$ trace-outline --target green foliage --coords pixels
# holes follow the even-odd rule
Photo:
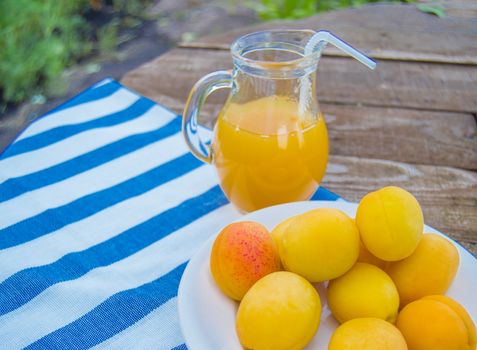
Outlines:
[[[332,0],[258,0],[250,2],[250,4],[258,13],[263,20],[288,19],[296,19],[310,16],[320,12],[323,12],[337,9],[351,7],[357,7],[368,3],[385,2],[411,2],[414,0]]]
[[[262,19],[266,20],[279,19],[294,19],[309,16],[317,12],[317,4],[316,0],[279,0],[281,1],[273,0],[263,0],[257,5],[256,9]]]
[[[91,11],[91,1],[85,0],[0,0],[0,107],[6,103],[18,103],[34,96],[49,96],[62,94],[66,89],[66,81],[61,78],[63,71],[83,58],[96,53],[104,54],[116,49],[117,45],[132,38],[129,34],[119,35],[121,27],[131,28],[139,25],[145,9],[151,0],[112,0],[113,16],[111,20],[96,29],[86,21],[83,15],[87,11]],[[101,1],[103,7],[107,1]]]
[[[65,66],[73,60],[83,56],[91,50],[91,45],[85,44],[80,38],[80,31],[84,25],[84,21],[79,13],[81,7],[85,5],[85,0],[1,0],[0,5],[0,90],[4,101],[11,102],[19,102],[43,89],[55,91],[55,78],[61,74]]]
[[[98,41],[98,48],[101,53],[105,53],[110,51],[116,48],[118,41],[119,21],[115,19],[110,22],[102,27],[98,29],[97,35]]]
[[[438,5],[421,4],[417,4],[417,8],[422,12],[432,14],[441,18],[445,17],[445,11],[443,7]]]

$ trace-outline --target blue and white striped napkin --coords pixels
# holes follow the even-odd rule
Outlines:
[[[228,202],[220,190],[212,167],[199,162],[189,153],[180,133],[181,119],[176,114],[129,90],[111,79],[105,79],[33,123],[0,156],[0,349],[186,349],[179,327],[177,312],[177,292],[180,279],[188,260],[209,236],[240,215]],[[313,199],[336,200],[338,196],[321,188]]]

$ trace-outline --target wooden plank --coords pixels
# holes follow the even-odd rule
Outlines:
[[[376,160],[354,157],[332,156],[323,182],[324,186],[351,201],[357,202],[368,192],[384,186],[393,185],[402,187],[414,194],[419,201],[423,209],[426,224],[431,226],[449,235],[460,242],[477,255],[477,173],[468,171],[445,167],[422,165],[414,165],[382,160]]]
[[[349,102],[350,96],[363,90],[359,85],[349,86],[344,90],[351,92],[347,95],[339,93],[338,81],[330,78],[332,74],[326,71],[324,63],[319,74],[319,82],[323,81],[324,85],[321,89],[320,101],[328,101],[332,98],[329,94],[327,85],[331,84],[338,97],[334,103],[321,103],[330,132],[331,152],[335,154],[387,159],[424,164],[438,164],[470,169],[477,169],[477,127],[473,116],[468,113],[457,113],[401,108],[366,106],[358,104],[359,96],[354,99],[355,105],[343,104],[343,100]],[[195,81],[208,72],[227,66],[228,57],[223,53],[206,50],[179,49],[173,51],[125,76],[122,82],[126,85],[155,100],[181,113],[190,90]],[[410,98],[415,98],[415,106],[433,108],[440,101],[432,95],[442,96],[454,94],[458,90],[452,91],[442,88],[438,93],[426,88],[427,95],[422,96],[417,89],[406,88],[406,83],[411,83],[416,77],[412,75],[401,78],[402,86],[396,84],[405,95],[401,97],[398,93],[391,97],[398,101],[408,102]],[[223,103],[225,93],[211,96],[204,109],[205,116],[217,115]],[[374,98],[386,101],[385,97],[378,97],[383,90],[376,87],[382,87],[385,83],[376,82],[367,84],[375,87],[366,93],[369,101],[374,102]],[[450,95],[444,102],[454,103]],[[476,94],[477,89],[463,92]],[[424,81],[422,86],[433,85]],[[325,72],[329,78],[323,79]],[[332,64],[335,59],[328,59]],[[363,75],[370,72],[365,70]],[[353,68],[360,68],[358,64]],[[470,103],[477,102],[477,98]]]
[[[322,103],[321,107],[328,125],[331,154],[386,159],[421,164],[436,164],[477,170],[477,126],[474,118],[471,114],[442,112],[408,109],[375,107]],[[121,82],[181,114],[190,86],[195,79],[191,79],[186,87],[169,86],[175,80],[156,78],[164,84],[154,84],[156,77],[149,74],[149,69],[126,76]],[[204,107],[202,122],[212,127],[214,119],[223,105],[225,94],[211,96]],[[162,69],[159,65],[153,65],[153,71],[161,75]]]
[[[376,4],[353,9],[342,10],[325,13],[297,21],[274,21],[248,27],[218,35],[205,37],[190,43],[182,43],[182,47],[211,48],[228,49],[229,45],[237,38],[245,34],[266,29],[326,29],[331,31],[374,58],[384,60],[397,60],[431,62],[443,62],[463,64],[477,64],[477,18],[455,18],[451,17],[441,18],[420,12],[414,5],[402,5]],[[323,55],[344,56],[342,52],[332,47],[328,47]]]
[[[440,112],[420,111],[406,109],[384,108],[322,104],[322,108],[328,126],[330,142],[330,153],[334,154],[401,161],[409,163],[452,166],[460,168],[477,169],[477,128],[475,120],[472,115]]]
[[[460,66],[444,64],[429,64],[410,62],[399,62],[381,61],[374,72],[352,59],[323,57],[319,65],[317,82],[319,101],[332,103],[409,108],[475,113],[477,109],[477,66]],[[202,76],[215,70],[230,69],[232,65],[230,53],[223,51],[200,49],[182,49],[173,50],[153,61],[127,74],[123,79],[125,83],[137,88],[139,92],[154,98],[162,95],[184,101],[193,84]]]

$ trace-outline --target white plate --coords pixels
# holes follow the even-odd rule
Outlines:
[[[186,268],[180,283],[178,294],[178,306],[181,329],[187,345],[190,350],[234,350],[243,349],[240,344],[235,331],[235,315],[239,304],[222,294],[213,280],[209,267],[209,256],[216,235],[213,235],[191,260]],[[358,204],[339,201],[308,201],[284,204],[263,209],[244,216],[237,221],[248,220],[260,222],[270,230],[283,220],[293,215],[299,214],[315,208],[328,207],[340,209],[354,218]],[[477,299],[475,295],[477,291],[477,260],[466,250],[458,244],[454,242],[460,253],[460,267],[455,279],[447,294],[464,305],[475,321],[477,321]],[[322,284],[317,284],[317,289],[320,295],[323,308],[319,332],[305,349],[313,349],[326,350],[331,334],[338,325],[331,314],[326,302],[325,289]],[[442,234],[429,226],[425,226],[425,232],[432,232]]]

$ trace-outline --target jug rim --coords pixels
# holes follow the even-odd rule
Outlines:
[[[317,32],[309,29],[273,29],[269,30],[258,31],[246,34],[236,39],[232,44],[230,50],[235,64],[241,67],[246,66],[260,70],[275,70],[286,71],[300,69],[302,70],[308,68],[315,70],[320,57],[316,52],[310,55],[305,55],[304,51],[307,41]],[[255,59],[244,55],[254,50],[250,50],[255,47],[255,51],[269,49],[275,49],[273,44],[282,44],[287,46],[294,53],[301,56],[293,59],[279,61]],[[303,35],[301,42],[291,42],[285,41],[286,36],[290,35],[290,41],[293,34],[299,34]],[[282,40],[275,38],[279,38],[283,36]]]

